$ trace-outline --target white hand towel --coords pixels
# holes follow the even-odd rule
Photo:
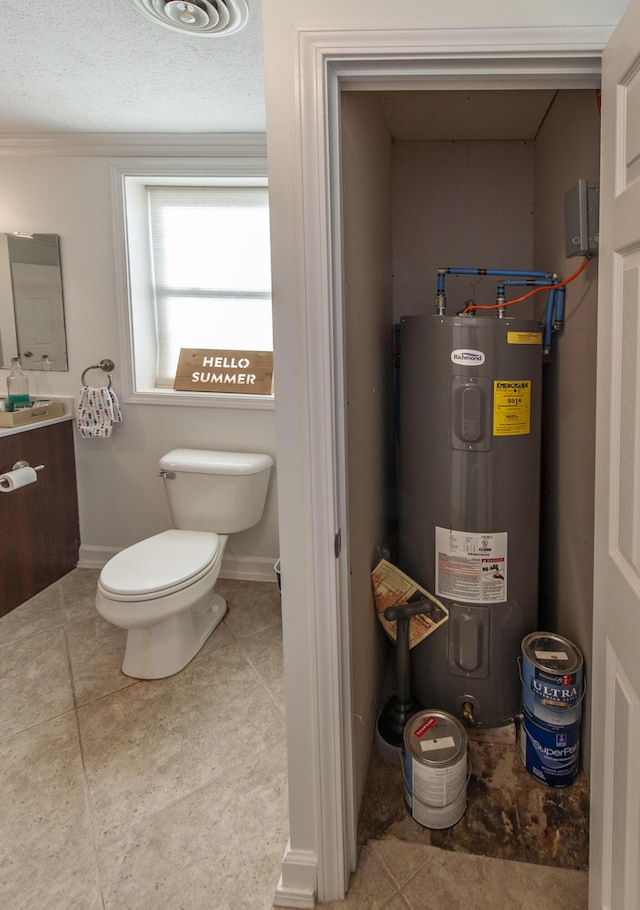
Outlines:
[[[77,412],[77,425],[83,438],[106,438],[111,435],[113,424],[122,421],[122,415],[117,397],[111,388],[104,387],[100,388],[95,388],[84,386],[81,391]]]

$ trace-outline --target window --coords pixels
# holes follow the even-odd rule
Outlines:
[[[154,280],[158,352],[157,387],[171,387],[181,347],[244,350],[272,350],[268,201],[266,187],[202,187],[147,186]]]
[[[146,173],[142,162],[132,168],[114,167],[116,217],[120,216],[122,231],[116,230],[116,245],[124,251],[120,265],[120,292],[125,342],[130,351],[129,375],[125,377],[125,400],[134,402],[256,408],[273,407],[271,395],[177,392],[172,388],[181,347],[235,350],[272,350],[271,289],[267,177],[242,172],[242,161],[223,174],[201,173],[209,169],[175,164],[162,168],[168,173]]]

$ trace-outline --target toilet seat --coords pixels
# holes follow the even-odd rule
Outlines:
[[[221,559],[222,549],[219,535],[212,532],[179,530],[171,529],[137,543],[115,555],[103,568],[98,583],[104,596],[114,601],[143,601],[171,595],[192,585],[216,568]]]

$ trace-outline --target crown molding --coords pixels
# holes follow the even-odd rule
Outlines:
[[[196,157],[225,156],[242,157],[266,156],[266,133],[238,133],[44,133],[22,134],[0,133],[0,156],[9,156],[14,154],[40,156],[94,156],[99,157],[118,156],[135,157],[139,156]]]

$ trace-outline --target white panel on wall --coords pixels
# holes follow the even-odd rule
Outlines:
[[[609,906],[613,908],[634,908],[640,906],[640,868],[637,860],[640,841],[640,787],[637,769],[637,757],[640,752],[640,699],[615,657],[613,649],[610,644],[608,650],[609,670],[612,690],[607,700],[611,714],[608,723],[606,752],[611,784],[610,804],[608,808],[611,835],[610,850]]]
[[[627,184],[640,177],[640,70],[637,65],[624,89],[625,95],[624,118],[625,142],[620,144],[625,153],[625,164],[626,180]]]
[[[623,282],[619,368],[618,386],[619,390],[618,413],[613,415],[612,428],[617,427],[619,438],[618,535],[617,547],[640,579],[640,516],[634,506],[640,485],[640,467],[633,456],[637,449],[638,434],[640,430],[640,373],[637,353],[639,349],[639,331],[638,308],[640,301],[640,286],[638,268],[640,261],[640,254],[636,252],[627,258],[623,272]]]

